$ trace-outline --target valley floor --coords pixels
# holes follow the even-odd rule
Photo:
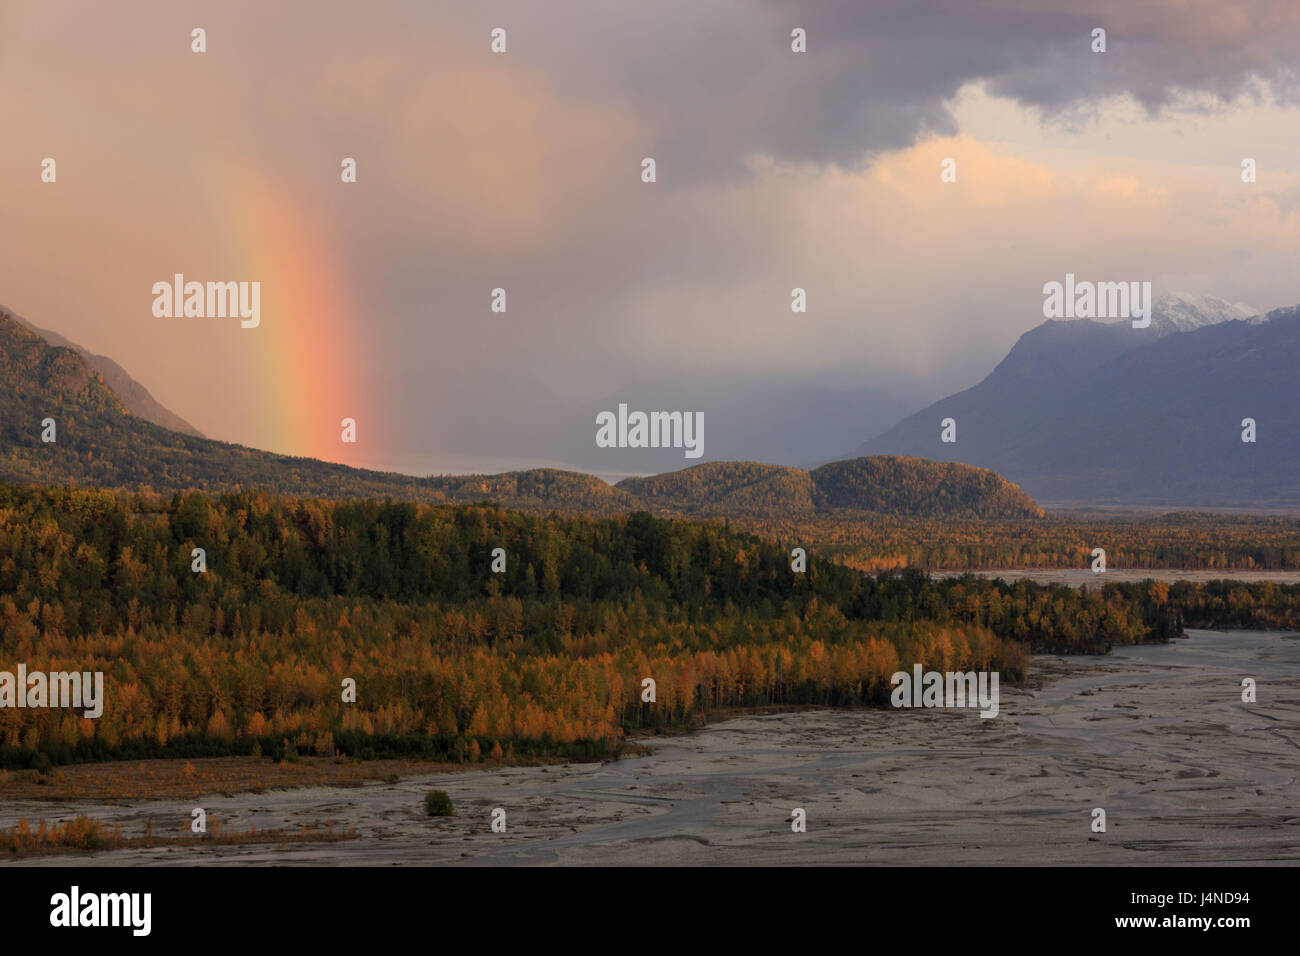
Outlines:
[[[984,721],[973,711],[816,710],[726,720],[691,735],[655,740],[653,755],[612,762],[443,773],[348,788],[325,786],[180,802],[138,802],[118,806],[0,800],[0,826],[85,812],[137,834],[152,819],[156,830],[173,829],[198,804],[227,828],[355,827],[360,837],[338,843],[157,848],[25,858],[5,865],[366,864],[896,864],[1208,864],[1300,861],[1300,637],[1278,633],[1194,631],[1174,644],[1124,648],[1105,658],[1037,657],[1030,687],[1003,690],[1000,716]],[[422,815],[422,795],[434,785],[449,791],[457,816],[433,820]],[[1240,682],[1246,675],[1258,681],[1258,704],[1241,703]],[[807,833],[793,833],[787,820],[796,806],[807,811]],[[496,806],[507,811],[507,833],[492,833],[488,822]],[[1107,811],[1107,833],[1090,831],[1094,807]]]

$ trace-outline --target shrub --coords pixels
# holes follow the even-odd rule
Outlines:
[[[427,792],[424,803],[425,811],[428,816],[450,816],[455,814],[451,799],[446,792],[438,789],[432,789]]]

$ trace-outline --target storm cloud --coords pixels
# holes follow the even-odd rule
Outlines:
[[[927,402],[976,383],[1041,316],[1040,284],[1065,273],[1140,275],[1268,308],[1300,300],[1288,276],[1300,243],[1296,58],[1300,13],[1293,3],[1159,3],[887,2],[426,3],[204,2],[85,8],[56,4],[5,7],[0,42],[1,303],[121,364],[169,407],[211,436],[286,452],[329,454],[284,427],[317,409],[311,428],[328,434],[343,413],[359,416],[360,444],[335,459],[418,471],[465,470],[464,461],[565,464],[610,474],[681,466],[670,455],[595,447],[595,414],[618,404],[706,413],[705,459],[742,457],[799,464],[846,451]],[[174,275],[262,282],[262,325],[246,332],[150,315],[151,284]],[[1259,158],[1261,181],[1247,192],[1236,175],[1242,156]],[[39,182],[42,157],[58,158],[58,184]],[[342,157],[358,159],[358,183],[339,183]],[[507,29],[508,53],[490,53],[489,30]],[[207,29],[208,53],[190,52],[190,30]],[[790,312],[793,287],[807,289],[808,313]],[[807,30],[808,53],[791,53],[790,30]],[[939,163],[957,160],[958,183],[940,183]],[[656,158],[658,182],[640,182],[641,159]],[[492,289],[507,289],[508,312],[489,311]],[[1093,28],[1107,29],[1107,53],[1090,52]],[[276,416],[288,390],[300,417]]]

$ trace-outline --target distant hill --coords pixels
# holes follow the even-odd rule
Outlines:
[[[1179,332],[1177,323],[1196,325],[1186,312],[1142,330],[1085,320],[1047,322],[1026,333],[988,377],[974,387],[941,400],[856,449],[854,455],[900,454],[975,464],[1002,473],[1046,505],[1128,505],[1294,509],[1300,506],[1300,488],[1294,477],[1300,464],[1300,410],[1293,398],[1300,361],[1300,309],[1292,308],[1245,320],[1211,322]],[[957,443],[942,443],[940,422],[947,417],[957,421]],[[1241,442],[1242,422],[1247,417],[1257,422],[1257,443]]]
[[[993,472],[971,466],[894,456],[837,461],[811,471],[749,462],[712,462],[657,476],[625,479],[615,487],[637,497],[649,510],[691,517],[728,516],[739,517],[796,518],[830,514],[863,513],[906,515],[985,517],[1040,517],[1043,513],[1029,496]]]
[[[688,517],[794,517],[822,513],[885,513],[1018,517],[1042,514],[1032,500],[996,475],[971,467],[903,459],[837,463],[812,472],[746,462],[708,463],[666,475],[628,479],[613,487],[594,476],[544,468],[507,474],[417,478],[264,452],[167,429],[134,414],[80,352],[48,343],[24,325],[0,315],[0,480],[37,484],[215,492],[250,489],[295,496],[327,498],[387,498],[434,503],[489,501],[520,511],[607,515],[642,510],[661,515]],[[41,421],[54,418],[58,441],[48,444],[41,441]]]
[[[644,502],[646,506],[689,516],[718,516],[761,513],[765,515],[785,517],[812,514],[815,510],[813,481],[809,472],[793,468],[749,462],[708,462],[679,471],[652,476],[623,479],[616,487]]]
[[[139,417],[174,431],[201,437],[201,433],[186,421],[157,402],[145,387],[136,381],[117,363],[108,357],[94,354],[54,332],[36,327],[21,316],[0,307],[0,316],[7,316],[34,332],[51,345],[72,349],[80,354],[104,379],[106,383],[119,398],[127,409]]]
[[[434,494],[444,496],[446,500],[465,502],[491,500],[507,505],[515,510],[536,511],[556,510],[561,512],[605,515],[640,510],[642,505],[635,497],[617,489],[598,477],[582,473],[546,468],[493,475],[444,476],[422,479],[420,484]]]
[[[818,510],[855,510],[904,515],[995,517],[1042,517],[1043,511],[1018,487],[992,471],[958,463],[941,463],[924,459],[894,456],[860,457],[828,464],[811,472]]]

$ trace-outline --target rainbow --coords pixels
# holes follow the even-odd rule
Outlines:
[[[274,187],[252,171],[223,168],[217,176],[230,187],[211,194],[225,203],[213,211],[222,223],[240,279],[261,281],[261,326],[244,334],[256,356],[253,382],[232,382],[231,387],[254,388],[260,395],[260,420],[246,429],[252,443],[274,452],[355,465],[365,454],[367,435],[377,439],[380,417],[372,413],[369,358],[361,315],[346,282],[349,266],[330,242],[330,225],[311,205],[295,199],[290,188]],[[342,443],[340,422],[344,418],[356,419],[358,444]]]

